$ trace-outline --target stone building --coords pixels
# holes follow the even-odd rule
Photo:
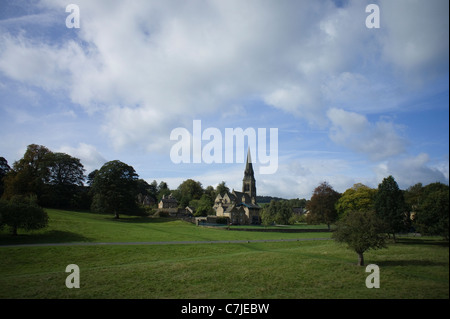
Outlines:
[[[161,209],[177,208],[178,207],[178,203],[176,199],[171,194],[167,196],[163,195],[163,196],[158,205],[158,208]]]
[[[247,158],[242,187],[242,192],[235,191],[229,192],[222,195],[218,194],[215,200],[213,208],[216,212],[216,217],[224,217],[228,218],[230,223],[235,224],[260,224],[261,221],[260,216],[260,207],[256,201],[256,183],[251,159],[250,150],[248,150]]]

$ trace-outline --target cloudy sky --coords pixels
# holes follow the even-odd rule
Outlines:
[[[309,198],[317,185],[325,180],[341,193],[358,181],[374,188],[385,177],[392,174],[403,190],[416,183],[449,182],[449,2],[445,0],[370,0],[366,1],[326,0],[304,1],[296,0],[220,0],[120,1],[78,0],[0,1],[0,154],[11,164],[22,157],[27,145],[34,143],[80,158],[88,173],[110,160],[118,159],[133,166],[141,178],[167,182],[172,189],[188,177],[200,181],[204,187],[225,181],[230,188],[241,189],[244,165],[236,160],[232,163],[173,163],[169,153],[177,142],[170,139],[171,131],[181,127],[193,133],[193,120],[201,120],[201,130],[215,128],[225,136],[226,129],[278,129],[278,170],[272,174],[259,173],[258,150],[252,150],[258,194],[295,198]],[[66,28],[66,6],[74,2],[79,8],[80,28]],[[380,28],[366,28],[366,6],[373,3],[379,6]],[[222,148],[223,159],[229,149]]]

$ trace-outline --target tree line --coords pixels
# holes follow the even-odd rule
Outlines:
[[[448,241],[449,237],[449,186],[438,182],[424,186],[420,183],[414,185],[405,190],[400,190],[393,176],[388,176],[379,184],[376,190],[359,183],[348,189],[342,194],[335,191],[326,181],[318,186],[306,206],[308,213],[306,218],[309,223],[317,223],[337,224],[332,236],[336,241],[345,243],[358,254],[358,265],[364,265],[363,253],[370,249],[377,249],[386,247],[386,234],[396,242],[396,234],[408,232],[418,232],[424,235],[436,235],[441,236]]]
[[[54,152],[42,145],[31,144],[27,148],[22,158],[14,162],[12,168],[4,157],[0,157],[0,227],[7,225],[11,227],[13,233],[17,233],[17,228],[34,229],[44,227],[47,223],[48,217],[41,207],[88,210],[100,213],[111,213],[118,219],[120,214],[143,215],[151,213],[163,196],[171,194],[178,200],[179,207],[192,206],[195,210],[197,215],[205,216],[210,213],[216,196],[229,191],[224,180],[215,187],[211,186],[203,187],[200,182],[189,179],[184,181],[175,189],[171,190],[166,182],[162,181],[158,184],[155,180],[150,184],[140,178],[133,167],[118,160],[109,161],[100,168],[94,170],[86,175],[86,171],[79,158],[60,152]],[[41,216],[38,222],[29,217],[32,212],[37,216]],[[40,209],[39,215],[35,210]]]
[[[150,209],[155,207],[161,198],[170,194],[178,200],[179,207],[192,206],[199,217],[214,213],[212,209],[216,195],[231,191],[223,180],[216,188],[212,186],[203,187],[200,182],[190,179],[185,180],[175,189],[171,190],[165,181],[148,183],[140,178],[133,167],[118,160],[109,161],[100,168],[87,174],[80,160],[65,153],[53,152],[44,146],[32,144],[27,147],[24,156],[10,167],[6,159],[0,156],[0,225],[10,225],[15,233],[18,228],[44,227],[48,218],[44,212],[36,213],[36,208],[45,207],[71,209],[83,209],[101,213],[111,213],[118,219],[120,214],[128,214],[141,215],[149,213],[149,208],[144,206],[144,200],[151,203]],[[329,227],[333,224],[341,222],[353,216],[354,212],[375,213],[377,218],[383,221],[383,231],[395,237],[396,233],[407,231],[413,228],[422,234],[441,235],[448,239],[448,208],[449,186],[441,183],[434,183],[424,186],[419,183],[404,191],[399,189],[393,177],[389,175],[375,190],[362,184],[356,184],[341,194],[335,191],[332,186],[325,182],[316,187],[310,199],[274,200],[264,206],[261,213],[262,223],[267,224],[274,223],[285,224],[297,222],[300,215],[293,214],[293,207],[303,207],[308,213],[303,218],[309,223],[326,223]],[[36,216],[41,216],[40,222],[34,222],[29,216],[33,210]],[[20,212],[25,217],[19,218],[17,213],[12,217],[13,211]],[[27,221],[20,224],[20,220]]]

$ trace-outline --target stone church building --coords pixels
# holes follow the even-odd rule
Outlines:
[[[247,160],[243,179],[242,192],[235,191],[229,192],[222,195],[218,194],[215,200],[213,208],[216,212],[216,217],[227,217],[232,224],[260,224],[261,221],[260,214],[261,207],[256,203],[256,184],[249,148],[247,156]]]

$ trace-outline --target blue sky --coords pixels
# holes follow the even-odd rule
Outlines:
[[[296,0],[274,1],[180,1],[72,1],[80,8],[80,29],[67,28],[65,7],[70,3],[55,0],[33,1],[2,1],[0,5],[0,153],[11,164],[22,157],[27,145],[36,143],[80,158],[88,173],[110,160],[118,159],[133,166],[142,179],[166,181],[172,189],[188,178],[199,180],[204,187],[225,181],[230,188],[241,189],[244,167],[243,163],[172,163],[169,153],[175,142],[170,140],[171,131],[180,126],[192,132],[193,120],[201,120],[203,130],[211,126],[224,134],[226,128],[278,128],[278,170],[272,174],[259,174],[257,151],[252,149],[258,194],[295,198],[309,198],[316,186],[325,180],[341,193],[359,181],[373,188],[385,177],[392,174],[403,190],[416,183],[449,182],[449,31],[448,0],[418,1],[300,1]],[[380,29],[366,29],[366,5],[376,3],[380,9]]]

